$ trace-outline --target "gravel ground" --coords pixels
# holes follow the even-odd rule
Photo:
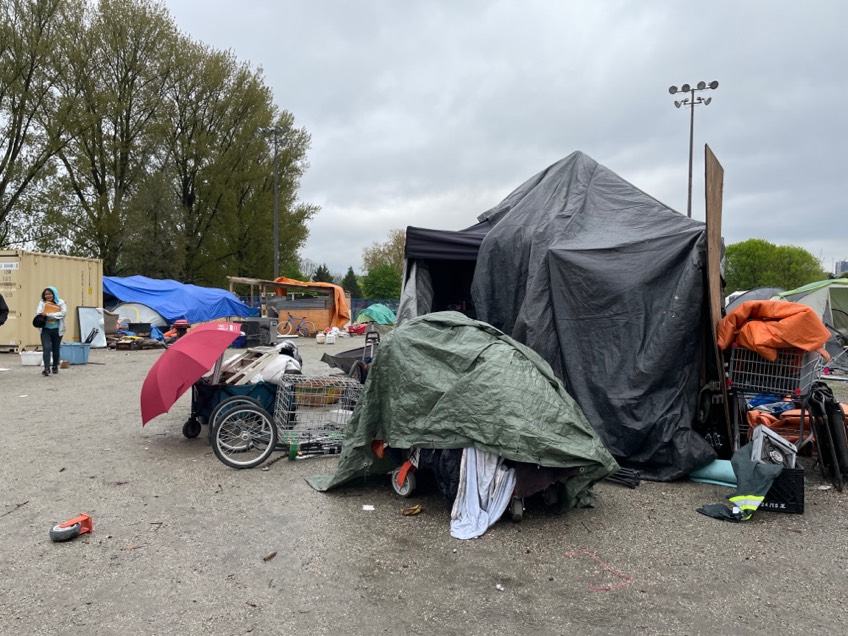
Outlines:
[[[232,471],[215,458],[204,435],[189,441],[180,432],[191,406],[188,397],[142,429],[137,401],[143,378],[161,351],[124,352],[92,350],[89,363],[43,379],[36,367],[20,367],[18,356],[0,355],[0,398],[6,453],[1,464],[0,634],[47,634],[74,631],[96,634],[462,634],[762,634],[832,634],[848,632],[846,587],[848,495],[820,488],[823,480],[808,470],[804,516],[761,512],[745,524],[722,523],[696,514],[698,505],[721,502],[729,489],[691,483],[643,483],[634,491],[607,482],[597,486],[598,507],[555,516],[530,500],[524,523],[500,522],[481,539],[462,543],[449,537],[449,514],[431,489],[412,499],[425,509],[419,516],[403,517],[399,500],[384,481],[356,485],[330,494],[314,492],[303,476],[333,471],[335,458],[275,462],[265,470]],[[51,543],[49,527],[82,512],[92,514],[96,531],[67,543]],[[322,346],[309,341],[301,346],[308,373],[329,374],[319,355],[362,346],[360,338]],[[616,584],[625,584],[609,592],[591,589]],[[845,402],[846,384],[834,383]]]

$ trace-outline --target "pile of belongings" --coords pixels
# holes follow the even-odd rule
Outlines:
[[[789,441],[798,444],[802,412],[800,405],[790,398],[784,398],[779,401],[775,401],[775,395],[755,395],[746,402],[747,409],[748,435],[749,440],[755,427],[762,425],[777,433]],[[839,416],[848,427],[848,404],[836,402],[833,398],[832,391],[823,383],[814,383],[808,408],[805,415],[807,431],[810,427],[810,417],[819,417],[828,416],[829,412],[839,409]]]
[[[469,318],[458,312],[436,312],[411,319],[384,337],[374,358],[361,396],[350,419],[335,474],[313,476],[306,480],[317,490],[325,491],[367,475],[385,475],[400,466],[403,452],[436,450],[421,462],[449,469],[437,479],[454,486],[441,489],[452,510],[451,535],[462,538],[478,536],[499,518],[510,498],[556,490],[555,512],[593,505],[591,486],[620,468],[582,412],[541,356],[490,325]],[[384,445],[393,452],[375,452]]]

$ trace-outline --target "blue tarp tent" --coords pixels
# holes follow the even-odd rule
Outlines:
[[[179,319],[187,319],[191,324],[227,317],[248,317],[255,314],[255,310],[238,300],[236,296],[226,290],[202,287],[170,280],[153,279],[143,276],[138,275],[127,277],[103,277],[104,296],[111,296],[120,301],[140,303],[146,305],[160,313],[169,322]]]

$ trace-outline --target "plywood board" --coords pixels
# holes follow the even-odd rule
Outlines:
[[[720,269],[722,254],[722,211],[724,170],[709,147],[705,144],[705,198],[707,246],[706,261],[707,265],[708,298],[712,344],[719,377],[719,382],[728,436],[735,452],[739,440],[734,438],[729,406],[729,395],[724,377],[723,356],[717,345],[717,326],[722,317],[723,298]]]

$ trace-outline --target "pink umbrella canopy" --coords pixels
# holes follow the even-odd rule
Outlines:
[[[140,400],[143,425],[159,415],[167,412],[176,401],[201,377],[212,368],[216,361],[241,333],[241,324],[217,322],[198,325],[168,348],[154,364],[146,376],[141,392]]]

